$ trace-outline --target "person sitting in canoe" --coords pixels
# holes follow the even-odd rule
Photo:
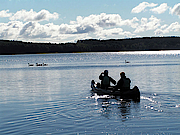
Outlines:
[[[106,70],[100,74],[99,78],[101,81],[101,88],[105,88],[106,89],[110,86],[110,82],[112,82],[115,86],[116,82],[113,78],[112,79],[109,75],[108,77],[108,70]]]
[[[131,81],[128,77],[127,79],[124,72],[121,72],[120,75],[121,77],[116,86],[116,90],[119,89],[120,89],[121,92],[125,92],[126,90],[130,90],[130,85]]]

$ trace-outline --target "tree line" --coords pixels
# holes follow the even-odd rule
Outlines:
[[[58,43],[60,44],[54,43],[36,43],[28,42],[16,41],[4,40],[0,40],[0,53],[1,55],[14,54],[26,54],[47,53],[63,53],[84,52],[107,52],[128,51],[141,51],[162,50],[180,50],[180,37],[144,37],[142,38],[137,38],[121,39],[117,39],[101,40],[95,39],[79,40],[75,43]]]

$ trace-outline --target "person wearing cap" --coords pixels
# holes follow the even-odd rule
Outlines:
[[[123,92],[127,90],[130,90],[130,85],[131,81],[128,77],[127,79],[124,72],[121,72],[120,75],[121,77],[116,86],[116,89],[120,89],[121,92]]]
[[[101,81],[101,88],[105,88],[106,89],[110,86],[110,82],[112,82],[115,86],[116,82],[113,78],[112,79],[109,75],[108,77],[108,70],[106,70],[100,74],[99,78]]]

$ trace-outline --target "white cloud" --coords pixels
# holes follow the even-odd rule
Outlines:
[[[162,4],[158,7],[151,9],[149,10],[155,13],[160,14],[164,13],[169,7],[168,8],[167,3],[164,3]]]
[[[20,40],[25,41],[38,42],[36,41],[43,42],[65,42],[74,41],[80,39],[84,39],[88,37],[90,38],[92,37],[88,36],[88,33],[78,34],[68,34],[60,33],[59,30],[62,26],[63,25],[56,25],[52,23],[45,24],[43,25],[38,22],[25,22],[25,23],[18,21],[11,21],[7,23],[0,23],[0,38],[3,39]]]
[[[1,11],[0,12],[0,17],[11,17],[12,15],[12,13],[7,13],[10,11],[8,10],[3,10]]]
[[[127,37],[131,37],[133,34],[131,32],[127,31],[123,31],[123,29],[121,28],[113,28],[111,29],[106,29],[99,31],[96,32],[96,36],[101,39],[114,38],[119,38],[119,36],[123,36],[124,38]]]
[[[10,20],[15,20],[30,21],[39,21],[37,22],[46,20],[49,21],[49,19],[58,19],[59,16],[58,13],[54,12],[52,15],[49,11],[45,10],[42,10],[38,12],[33,11],[33,9],[29,10],[31,11],[27,11],[23,9],[19,11],[18,11],[13,15],[10,17]]]
[[[170,26],[169,24],[169,28],[168,26],[164,31],[164,33],[169,33],[170,31],[179,32],[180,32],[180,26],[179,22],[176,22],[172,23]]]
[[[132,26],[130,27],[135,28],[139,25],[138,24],[137,22],[139,21],[136,16],[134,18],[130,20],[130,19],[123,20],[119,14],[110,14],[102,13],[99,15],[91,15],[87,17],[82,18],[84,17],[78,16],[76,19],[76,21],[71,21],[69,26],[66,23],[66,28],[62,29],[66,31],[66,30],[68,31],[64,33],[69,33],[69,31],[74,31],[74,33],[85,33],[94,32],[100,30],[102,29],[100,28],[109,28],[113,27],[128,26]],[[69,30],[72,29],[74,30]]]
[[[109,14],[103,13],[97,16],[98,17],[98,21],[99,22],[95,23],[101,27],[109,27],[119,25],[122,20],[121,16],[118,14]]]
[[[165,27],[162,26],[161,28],[157,29],[154,31],[155,35],[159,35],[168,33],[173,32],[180,32],[180,26],[179,22],[175,22],[171,24],[167,27],[167,25],[163,26]]]
[[[53,35],[58,35],[58,30],[59,26],[57,25],[51,24],[41,25],[37,22],[29,22],[25,23],[18,21],[12,21],[8,23],[0,23],[0,38],[4,38],[6,39],[11,38],[15,39],[22,38],[20,39],[25,38],[29,39],[38,38],[47,38],[55,36]]]
[[[145,8],[150,7],[154,7],[158,5],[158,4],[151,3],[145,2],[143,2],[141,3],[137,6],[132,9],[131,13],[139,13],[145,10]]]
[[[159,28],[163,29],[167,27],[169,25],[165,24]]]
[[[26,38],[28,37],[29,38],[47,38],[51,37],[51,36],[47,30],[46,32],[47,28],[46,30],[46,25],[41,25],[37,22],[27,22],[27,24],[26,22],[20,31],[19,35]]]
[[[173,6],[175,7],[171,8],[170,9],[170,14],[174,14],[179,16],[180,18],[180,3],[177,4]]]
[[[75,25],[61,24],[59,29],[59,33],[62,34],[72,34],[76,32],[77,32],[76,27],[76,25]]]
[[[110,14],[102,13],[99,15],[91,15],[87,17],[83,17],[79,16],[76,18],[76,21],[72,21],[71,20],[70,25],[66,24],[62,24],[60,27],[60,33],[72,34],[76,34],[89,33],[94,32],[102,28],[106,28],[120,26],[122,22],[121,16],[118,14]]]
[[[140,24],[136,23],[140,20],[136,18],[138,17],[134,17],[134,18],[130,20],[131,19],[122,20],[120,24],[118,25],[121,26],[132,26],[130,27],[135,28]]]
[[[71,21],[70,24],[74,24],[87,25],[91,25],[96,26],[94,25],[98,26],[97,25],[100,27],[110,27],[118,25],[122,20],[121,16],[118,14],[110,14],[102,13],[99,15],[91,15],[87,17],[84,17],[84,18],[80,16],[79,15],[76,19],[76,21]]]
[[[72,21],[71,20],[70,25],[66,24],[61,25],[60,28],[60,33],[73,34],[91,33],[95,34],[98,38],[106,38],[117,37],[120,35],[124,37],[132,36],[133,35],[131,32],[127,31],[123,31],[123,29],[119,27],[125,26],[129,26],[133,28],[135,28],[139,25],[138,24],[137,22],[139,21],[136,16],[134,18],[130,20],[130,19],[123,20],[119,14],[110,14],[102,13],[98,15],[91,15],[86,17],[78,16],[76,19],[76,21]]]
[[[135,29],[134,33],[138,33],[150,30],[154,30],[158,28],[160,25],[161,20],[157,18],[152,15],[149,19],[145,18],[142,18],[141,20],[141,24]]]
[[[96,32],[97,37],[101,38],[105,38],[112,35],[118,35],[122,33],[123,31],[123,29],[121,28],[115,28],[111,29],[106,29]]]
[[[27,15],[25,10],[21,10],[20,12],[16,12],[16,14],[12,17],[16,17],[15,18],[11,18],[12,20],[16,19],[23,20],[23,21],[28,20],[27,22],[14,21],[8,22],[10,23],[1,24],[0,27],[1,31],[0,32],[0,37],[4,39],[9,39],[9,38],[17,40],[18,39],[24,40],[25,39],[26,41],[31,40],[31,41],[40,39],[57,41],[58,40],[62,42],[62,40],[63,40],[72,38],[77,39],[79,38],[84,39],[91,36],[88,35],[94,35],[98,37],[107,37],[111,38],[111,36],[117,37],[121,35],[124,37],[133,35],[129,31],[125,31],[124,32],[122,28],[119,27],[124,26],[129,26],[135,28],[139,24],[136,22],[140,21],[135,17],[132,19],[123,20],[119,14],[107,14],[103,13],[98,15],[92,15],[85,17],[78,16],[75,21],[71,21],[70,24],[66,24],[54,25],[53,23],[45,24],[44,25],[39,23],[38,21],[34,21],[35,16],[34,14],[32,18],[29,17],[25,19],[25,15]],[[29,13],[32,12],[33,14],[33,10],[32,9]],[[33,20],[33,21],[29,21],[29,20]],[[19,14],[22,13],[22,15]]]
[[[10,21],[12,22],[4,23],[0,23],[0,38],[5,38],[6,39],[7,38],[16,39],[18,35],[19,30],[19,28],[20,30],[23,25],[23,23],[19,21]]]
[[[153,16],[149,18],[144,17],[140,19],[134,17],[131,19],[122,19],[119,14],[110,14],[102,13],[97,15],[93,14],[85,17],[81,16],[77,16],[76,20],[72,21],[68,24],[63,23],[63,24],[56,25],[52,23],[45,24],[40,22],[45,20],[54,19],[58,19],[58,13],[51,13],[47,10],[43,10],[36,12],[31,9],[30,11],[22,10],[18,11],[15,13],[9,13],[9,10],[0,11],[0,17],[9,17],[10,21],[7,23],[0,23],[0,39],[8,39],[28,41],[61,42],[65,42],[74,41],[80,39],[84,39],[97,37],[101,39],[120,38],[131,37],[135,37],[142,34],[141,32],[145,32],[150,30],[154,30],[155,34],[160,34],[172,32],[178,32],[180,28],[178,21],[169,25],[165,24],[161,26],[161,20]],[[166,6],[165,5],[163,9],[162,3],[159,7],[151,9],[153,12],[157,11],[158,13],[162,13]],[[150,3],[144,3],[144,7],[143,11],[146,7],[153,7],[157,4]],[[172,12],[173,10],[173,14],[178,13],[177,11],[178,7],[171,9]]]

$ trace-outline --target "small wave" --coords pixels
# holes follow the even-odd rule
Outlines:
[[[153,103],[157,103],[158,102],[152,99],[153,98],[147,97],[142,96],[139,98],[148,100]]]
[[[114,96],[106,95],[97,95],[97,93],[94,93],[96,94],[90,97],[86,97],[86,98],[90,98],[98,100],[99,99],[110,99],[114,98]]]
[[[143,106],[146,108],[146,109],[158,112],[163,112],[162,108],[161,110],[161,105],[162,104],[158,103],[159,102],[152,99],[156,97],[153,96],[152,98],[150,97],[141,96],[141,99],[144,99],[150,101],[150,103],[146,105]],[[152,95],[157,95],[155,94],[154,94]]]

